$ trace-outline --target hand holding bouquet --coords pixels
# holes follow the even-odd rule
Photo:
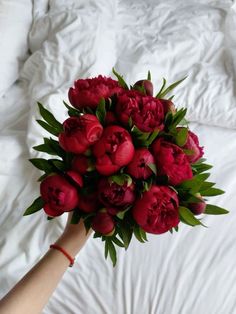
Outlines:
[[[39,124],[54,136],[49,138],[44,138],[44,143],[33,148],[38,151],[44,152],[57,157],[52,159],[34,158],[29,161],[45,173],[40,178],[40,195],[26,211],[25,215],[31,214],[43,208],[49,220],[66,212],[73,211],[71,223],[78,223],[82,218],[87,231],[91,228],[95,231],[94,238],[100,237],[105,244],[105,257],[110,256],[114,266],[116,262],[116,245],[127,249],[133,234],[141,242],[147,241],[146,233],[159,234],[176,231],[181,222],[191,226],[204,225],[195,215],[203,214],[227,214],[225,209],[206,203],[206,197],[222,194],[222,190],[214,187],[215,183],[206,181],[210,174],[207,172],[212,166],[205,163],[203,157],[203,149],[200,145],[197,135],[190,131],[185,119],[186,109],[176,109],[172,101],[172,97],[165,98],[183,79],[167,87],[165,78],[158,94],[154,98],[150,72],[146,80],[139,81],[129,88],[122,77],[113,69],[117,80],[100,76],[90,79],[79,79],[69,91],[69,98],[71,105],[64,103],[68,110],[69,117],[62,124],[47,110],[39,103],[39,109],[43,120],[38,120]]]

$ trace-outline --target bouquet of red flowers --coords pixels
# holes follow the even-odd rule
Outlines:
[[[54,116],[39,103],[39,109],[43,120],[36,121],[54,137],[44,138],[44,143],[33,149],[58,157],[49,159],[37,158],[29,159],[33,165],[45,173],[40,177],[40,195],[26,211],[23,215],[29,215],[43,208],[49,220],[66,212],[73,211],[71,223],[78,223],[82,218],[87,231],[91,228],[95,231],[94,238],[99,237],[105,242],[105,258],[109,254],[114,266],[116,262],[116,245],[127,249],[133,234],[141,242],[147,241],[146,233],[159,234],[177,231],[180,222],[191,226],[204,225],[196,216],[200,214],[224,214],[229,211],[206,203],[205,197],[223,194],[222,190],[214,187],[214,183],[206,181],[211,173],[205,172],[212,168],[203,158],[203,149],[199,144],[198,136],[190,131],[185,117],[186,109],[176,109],[172,101],[173,97],[166,97],[183,79],[167,87],[165,78],[158,94],[154,98],[150,72],[146,80],[142,80],[129,87],[121,76],[113,69],[116,80],[101,76],[89,79],[79,79],[69,91],[69,99],[71,106],[64,102],[70,116],[61,124]]]

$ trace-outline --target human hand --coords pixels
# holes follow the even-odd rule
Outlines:
[[[92,229],[89,230],[87,234],[86,235],[86,230],[84,226],[83,220],[81,218],[78,224],[70,224],[71,220],[73,213],[74,212],[70,212],[68,215],[67,222],[63,233],[56,243],[57,244],[67,250],[68,250],[69,253],[73,255],[73,256],[77,254],[84,245],[91,234],[92,233]]]

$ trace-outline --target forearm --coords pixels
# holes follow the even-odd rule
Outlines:
[[[0,314],[33,314],[40,313],[58,284],[65,271],[67,270],[69,263],[68,259],[59,251],[52,249],[50,249],[45,255],[16,285],[0,302]],[[82,246],[78,238],[71,241],[70,236],[65,237],[61,237],[56,243],[62,247],[73,257],[78,253]]]

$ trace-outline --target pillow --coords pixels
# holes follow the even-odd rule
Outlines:
[[[30,28],[32,20],[32,4],[31,0],[0,0],[0,96],[16,81],[19,75],[19,70],[21,62],[26,58],[28,49],[27,38]]]

